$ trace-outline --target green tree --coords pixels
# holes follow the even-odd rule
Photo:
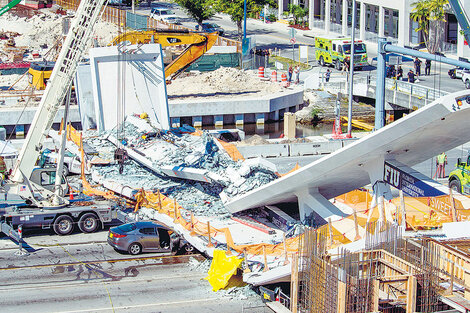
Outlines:
[[[175,2],[183,8],[184,8],[188,15],[192,17],[201,27],[203,22],[204,21],[209,19],[216,13],[212,6],[213,1],[207,0],[175,0]]]
[[[289,14],[292,14],[294,18],[294,23],[295,25],[304,24],[304,19],[306,15],[307,17],[308,11],[308,9],[304,8],[303,7],[299,5],[289,4],[288,6],[288,10]]]
[[[229,15],[232,21],[236,23],[238,30],[238,37],[241,41],[243,28],[242,27],[244,16],[244,0],[213,0],[216,10]],[[276,8],[278,2],[275,0],[247,0],[247,14],[254,11],[258,10],[266,4]]]
[[[411,18],[418,23],[418,28],[414,29],[417,32],[421,31],[423,36],[426,47],[430,53],[434,53],[440,50],[444,31],[445,15],[445,7],[448,2],[447,0],[420,0],[412,4],[413,8],[411,14]]]

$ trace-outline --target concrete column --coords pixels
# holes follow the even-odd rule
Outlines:
[[[399,10],[398,32],[398,44],[399,46],[410,45],[410,29],[411,25],[410,21],[409,10],[406,6],[403,10]]]
[[[330,31],[330,23],[331,18],[330,14],[331,4],[331,0],[325,0],[325,21],[324,19],[325,25],[325,29],[324,29],[326,34],[328,34]]]
[[[180,119],[179,117],[172,117],[171,120],[171,127],[176,127],[176,128],[181,126]]]
[[[315,4],[315,0],[309,0],[309,5],[308,18],[309,28],[312,29],[313,27],[314,22]]]
[[[385,119],[385,74],[386,62],[385,57],[386,53],[383,49],[383,46],[386,42],[385,38],[379,38],[378,42],[379,48],[377,59],[377,76],[376,91],[375,114],[375,130],[381,129],[384,125]]]
[[[281,20],[283,17],[283,2],[285,1],[281,0],[278,0],[278,20]]]
[[[342,34],[343,36],[347,36],[348,24],[348,0],[342,0]]]
[[[236,115],[235,116],[235,123],[237,126],[240,125],[242,126],[244,123],[244,115],[242,114],[238,114]]]
[[[385,15],[384,8],[385,7],[379,6],[379,13],[378,17],[379,21],[378,22],[378,36],[380,37],[384,37],[384,26],[385,22],[384,19]]]
[[[295,114],[290,112],[289,112],[285,114],[284,115],[284,137],[290,139],[292,139],[296,137],[296,123]]]
[[[333,215],[346,216],[343,212],[338,209],[338,208],[325,198],[318,192],[318,188],[312,188],[308,189],[300,190],[295,193],[298,199],[299,207],[300,218],[302,223],[306,225],[315,226],[320,226],[326,224],[326,220]]]
[[[217,115],[215,116],[214,117],[214,126],[218,127],[222,127],[223,125],[223,115]]]
[[[366,22],[366,6],[364,2],[360,2],[360,8],[359,27],[360,30],[359,35],[359,39],[361,40],[365,40]]]
[[[202,116],[194,116],[193,118],[192,116],[192,121],[193,127],[199,128],[202,127]]]
[[[255,117],[256,121],[256,124],[264,124],[265,120],[265,114],[263,113],[256,113]]]

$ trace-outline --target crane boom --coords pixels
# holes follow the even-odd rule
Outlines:
[[[448,0],[449,3],[452,9],[461,28],[466,41],[470,44],[470,25],[469,20],[459,0]]]
[[[57,112],[64,101],[65,97],[70,86],[78,64],[82,57],[93,31],[93,27],[99,16],[104,0],[82,0],[77,10],[69,32],[65,40],[51,75],[50,79],[35,115],[20,153],[12,175],[12,181],[18,183],[23,181],[23,177],[29,178],[32,172],[46,136],[47,136]]]

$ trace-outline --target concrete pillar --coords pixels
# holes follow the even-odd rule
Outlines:
[[[278,20],[282,20],[283,18],[283,8],[284,10],[283,3],[284,1],[282,0],[278,0]]]
[[[313,27],[314,22],[315,4],[315,0],[309,0],[309,5],[308,18],[309,28],[312,29]]]
[[[256,124],[264,124],[265,120],[265,114],[263,113],[256,113],[255,117],[256,121]]]
[[[348,0],[342,0],[342,34],[343,36],[347,36],[348,26]]]
[[[385,19],[384,21],[385,16],[384,7],[380,6],[379,5],[378,24],[378,36],[380,37],[384,37],[384,25]]]
[[[409,10],[407,7],[404,7],[403,10],[399,10],[398,32],[398,45],[400,46],[409,45],[410,43],[410,29],[411,25],[410,21]]]
[[[215,116],[214,117],[214,126],[218,127],[222,127],[223,125],[223,115],[217,115]]]
[[[202,127],[202,116],[194,116],[193,118],[192,116],[192,121],[193,127],[199,128]]]
[[[171,127],[175,127],[176,128],[181,126],[180,119],[179,117],[172,117],[171,120]]]
[[[331,16],[330,12],[331,6],[331,0],[325,0],[325,21],[324,19],[325,25],[325,29],[324,29],[326,34],[328,34],[330,31]]]
[[[296,137],[296,125],[295,114],[290,112],[284,114],[284,138],[292,139]]]
[[[379,38],[378,42],[379,48],[378,46],[377,67],[376,99],[375,106],[375,131],[383,127],[385,122],[385,78],[386,64],[385,57],[386,53],[383,49],[383,46],[386,42],[385,38]]]
[[[243,125],[244,123],[244,115],[242,114],[236,114],[235,117],[235,124],[238,125]]]
[[[364,2],[360,2],[360,8],[359,27],[359,31],[360,29],[359,35],[359,39],[361,40],[365,40],[366,22],[366,6]]]
[[[274,119],[275,121],[279,121],[280,117],[279,110],[275,110],[277,111],[274,111]]]
[[[295,193],[298,199],[299,206],[299,210],[301,222],[305,225],[315,226],[319,226],[325,224],[327,219],[333,215],[346,216],[343,212],[325,198],[318,192],[318,188],[311,188],[307,189],[299,190]]]

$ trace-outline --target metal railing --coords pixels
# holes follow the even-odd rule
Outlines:
[[[394,79],[386,78],[385,81],[385,89],[394,91],[411,96],[424,101],[424,105],[429,103],[450,93],[446,91],[438,90],[433,88]],[[348,76],[343,77],[331,76],[330,82],[326,82],[325,77],[325,73],[320,73],[320,79],[321,85],[331,90],[338,91],[346,91],[348,84]],[[376,87],[376,75],[367,75],[365,76],[355,76],[354,81],[355,84],[365,84],[368,86]]]

